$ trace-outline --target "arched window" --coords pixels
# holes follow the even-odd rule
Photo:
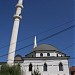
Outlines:
[[[61,63],[59,63],[59,71],[63,71],[63,64]]]
[[[58,53],[57,56],[58,58]]]
[[[42,58],[43,54],[43,53],[41,53],[40,55]]]
[[[43,67],[43,70],[46,71],[47,71],[47,64],[45,63]]]
[[[32,71],[32,64],[30,62],[29,67],[29,71]]]
[[[47,53],[47,56],[50,56],[50,53]]]

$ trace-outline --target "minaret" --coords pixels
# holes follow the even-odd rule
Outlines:
[[[34,48],[38,47],[37,46],[36,36],[35,35],[34,42]]]
[[[14,60],[16,47],[17,39],[19,27],[19,24],[22,17],[21,16],[21,11],[23,7],[22,2],[23,4],[23,0],[19,0],[17,5],[16,6],[16,14],[14,16],[14,21],[12,34],[11,39],[9,50],[7,64],[9,65],[13,65],[14,64]]]

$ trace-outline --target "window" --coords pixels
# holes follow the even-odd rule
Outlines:
[[[57,56],[58,58],[58,53]]]
[[[50,53],[47,53],[47,56],[50,56]]]
[[[32,56],[33,58],[33,55]]]
[[[29,67],[29,71],[32,71],[32,64],[30,62]]]
[[[59,71],[63,71],[63,64],[61,63],[59,63]]]
[[[40,56],[42,57],[43,55],[41,52]]]
[[[45,63],[43,68],[45,72],[46,70],[47,72],[47,64]]]
[[[63,57],[62,54],[61,57]]]

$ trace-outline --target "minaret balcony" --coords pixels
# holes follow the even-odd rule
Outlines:
[[[22,4],[17,4],[16,7],[19,8],[17,7],[24,8]]]
[[[14,15],[14,19],[18,18],[19,19],[21,20],[22,18],[21,14],[20,16],[18,15]]]

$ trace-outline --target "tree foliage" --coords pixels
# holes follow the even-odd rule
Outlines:
[[[34,75],[41,75],[41,73],[37,70],[33,70],[35,71],[31,74]]]
[[[10,67],[9,65],[5,64],[6,65],[2,65],[0,71],[0,75],[22,75],[21,72],[20,65],[14,65]]]

